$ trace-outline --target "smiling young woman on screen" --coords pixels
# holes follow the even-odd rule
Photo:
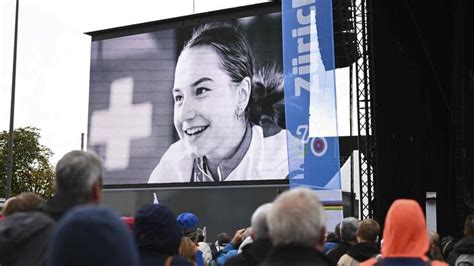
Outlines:
[[[213,23],[204,25],[195,30],[192,37],[185,45],[180,55],[176,66],[174,87],[172,91],[174,100],[174,124],[180,140],[170,146],[150,176],[148,183],[192,182],[202,182],[277,179],[285,179],[288,174],[286,132],[277,126],[279,119],[284,120],[283,107],[283,92],[282,75],[270,69],[258,71],[254,76],[253,58],[249,44],[236,28],[228,24]]]

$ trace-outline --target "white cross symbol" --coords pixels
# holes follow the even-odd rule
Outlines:
[[[152,103],[132,104],[134,80],[129,76],[128,78],[119,79],[112,82],[110,96],[110,106],[108,110],[95,111],[91,116],[90,133],[89,140],[91,145],[106,144],[106,151],[104,163],[107,170],[118,170],[127,168],[130,156],[130,143],[132,139],[148,137],[151,135],[152,109]]]

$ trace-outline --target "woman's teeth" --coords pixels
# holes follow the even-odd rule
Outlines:
[[[208,127],[206,126],[199,126],[201,127],[195,127],[184,131],[188,135],[194,135],[199,133],[203,131]]]

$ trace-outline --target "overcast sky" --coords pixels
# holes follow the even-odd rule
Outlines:
[[[54,164],[62,155],[71,150],[80,148],[80,136],[82,132],[87,133],[88,103],[91,39],[85,32],[151,21],[232,7],[267,1],[245,0],[178,0],[173,1],[145,0],[21,0],[20,3],[15,118],[15,127],[33,126],[41,129],[41,143],[51,148],[55,154],[52,163]],[[0,0],[0,130],[9,130],[9,125],[12,73],[15,0]],[[343,73],[338,78],[339,90],[347,85],[347,74]],[[341,101],[347,101],[349,92],[340,92],[337,106],[342,108]],[[341,123],[338,124],[340,133],[347,131]],[[338,116],[346,117],[343,110]],[[342,102],[345,107],[349,103]]]

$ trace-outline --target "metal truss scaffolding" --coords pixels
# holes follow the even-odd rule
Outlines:
[[[370,5],[370,0],[353,0],[354,14],[354,22],[357,38],[357,43],[360,57],[355,63],[355,69],[351,82],[355,81],[358,135],[359,168],[360,190],[360,219],[372,218],[374,215],[374,184],[376,156],[375,129],[373,126],[375,118],[373,110],[375,101],[374,94],[374,84],[372,78],[372,57],[371,28],[370,8],[367,7]]]

